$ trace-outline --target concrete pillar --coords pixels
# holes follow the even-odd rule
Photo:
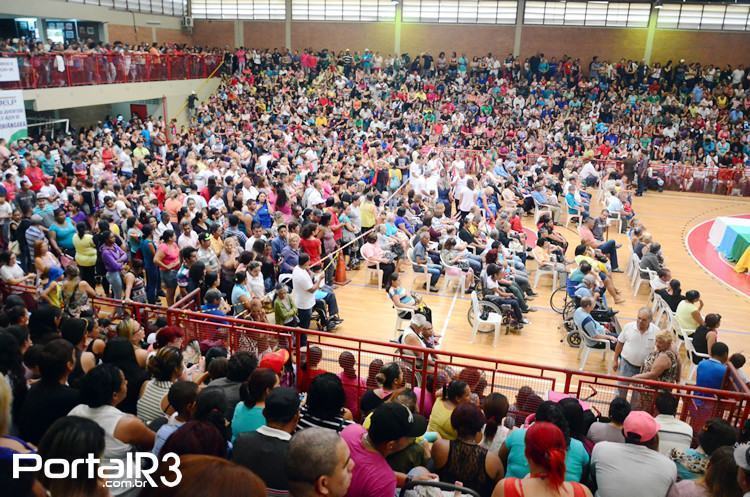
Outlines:
[[[244,46],[244,20],[235,20],[234,25],[234,43],[236,48],[241,47],[239,46]]]
[[[152,25],[151,30],[151,34],[152,42],[158,42],[157,35],[156,27]]]
[[[292,49],[292,38],[291,34],[292,28],[292,0],[285,0],[285,23],[284,27],[285,31],[285,47],[290,50]]]
[[[395,8],[394,43],[394,54],[397,58],[401,53],[401,39],[402,17],[402,2],[399,2]]]
[[[657,23],[658,13],[660,9],[655,9],[652,4],[651,8],[648,26],[647,30],[647,34],[643,58],[646,64],[650,64],[651,60],[652,53]]]
[[[520,56],[521,47],[522,41],[522,34],[523,22],[525,7],[525,0],[518,0],[517,4],[517,8],[515,29],[514,36],[513,55],[517,57]]]

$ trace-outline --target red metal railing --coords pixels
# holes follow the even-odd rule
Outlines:
[[[18,64],[20,80],[15,82],[0,82],[0,89],[29,89],[156,81],[178,80],[206,78],[212,76],[223,60],[223,54],[173,54],[153,55],[141,52],[104,54],[92,53],[55,53],[35,55],[8,53],[1,53],[0,57],[15,58]]]
[[[224,346],[231,354],[245,349],[260,356],[273,349],[284,348],[290,351],[299,372],[311,346],[319,347],[322,357],[318,368],[334,373],[341,373],[340,358],[344,352],[354,356],[353,371],[362,380],[355,389],[356,399],[352,399],[356,405],[366,389],[375,387],[374,377],[384,363],[397,362],[401,365],[406,383],[421,389],[420,410],[427,408],[435,392],[451,378],[466,381],[474,394],[481,398],[492,392],[502,392],[512,405],[511,413],[518,424],[534,412],[541,401],[553,394],[571,395],[587,403],[595,412],[606,413],[610,402],[618,395],[628,396],[635,408],[652,412],[655,395],[662,390],[667,390],[680,400],[679,417],[693,426],[698,434],[708,419],[720,417],[739,428],[750,416],[750,391],[740,379],[735,369],[729,364],[722,391],[689,385],[630,379],[606,374],[577,371],[556,367],[428,349],[393,343],[339,336],[331,333],[282,326],[196,312],[199,302],[197,291],[189,294],[169,308],[145,304],[126,303],[104,298],[93,298],[96,313],[119,317],[126,312],[145,324],[159,317],[166,317],[169,323],[180,327],[185,331],[186,343],[196,339],[204,349],[211,346]],[[3,288],[3,295],[22,292],[32,299],[36,292],[35,287],[12,285]],[[306,336],[308,346],[300,346],[302,335]]]
[[[372,367],[374,363],[398,362],[402,366],[406,382],[412,386],[432,384],[434,392],[450,378],[460,378],[469,384],[473,392],[481,398],[492,392],[502,392],[515,407],[515,419],[520,422],[534,412],[538,403],[552,392],[572,395],[588,403],[595,412],[606,413],[610,402],[618,395],[627,395],[638,409],[652,411],[656,392],[667,389],[680,400],[680,417],[693,426],[697,434],[707,419],[721,417],[738,427],[750,416],[750,390],[738,380],[736,372],[730,365],[725,383],[726,390],[713,390],[690,385],[665,383],[643,380],[638,381],[606,374],[575,371],[562,368],[427,349],[393,343],[339,336],[330,333],[292,328],[228,317],[219,317],[181,309],[175,323],[186,331],[186,338],[223,344],[230,351],[247,350],[260,354],[267,350],[279,347],[289,349],[296,365],[302,364],[309,346],[321,348],[322,360],[318,367],[332,373],[340,373],[339,358],[343,352],[350,352],[356,360],[355,370],[365,385],[371,386],[378,371]],[[307,347],[298,346],[302,334],[307,336]],[[424,408],[429,395],[420,395],[420,406]],[[364,393],[365,386],[358,388],[358,397]]]

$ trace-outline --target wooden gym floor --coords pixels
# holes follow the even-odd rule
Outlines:
[[[750,300],[729,288],[699,266],[685,248],[686,233],[696,224],[719,216],[750,213],[750,199],[702,194],[667,192],[662,193],[650,192],[635,201],[635,212],[661,246],[674,277],[681,281],[683,290],[698,289],[705,303],[704,314],[717,311],[722,317],[720,339],[729,345],[731,353],[740,352],[750,355]],[[437,334],[442,335],[440,348],[446,351],[574,369],[578,367],[578,351],[561,342],[564,335],[560,330],[561,317],[550,308],[551,278],[541,278],[538,290],[539,296],[529,303],[538,310],[526,315],[531,322],[520,334],[502,335],[496,347],[492,345],[492,334],[479,334],[474,344],[470,342],[471,328],[467,320],[470,299],[468,295],[457,295],[453,289],[446,291],[441,277],[438,294],[423,294],[433,313],[433,322]],[[384,341],[392,338],[395,314],[384,291],[376,288],[376,282],[368,283],[366,271],[348,272],[351,283],[337,289],[336,293],[344,323],[335,331],[337,335]],[[638,309],[648,303],[648,291],[645,284],[635,298],[625,274],[614,274],[615,282],[627,301],[617,307],[621,324],[633,321]],[[623,246],[618,253],[621,267],[625,268],[630,252],[625,235],[614,234],[615,229],[610,229],[610,236],[614,236]],[[600,354],[591,354],[586,367],[586,371],[605,372],[606,366]],[[576,232],[559,228],[570,243],[568,255],[572,258],[572,248],[580,241]],[[402,276],[403,286],[410,289],[413,276],[410,267]],[[534,230],[532,217],[526,217],[523,226]]]

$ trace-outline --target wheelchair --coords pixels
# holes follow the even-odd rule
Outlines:
[[[485,320],[490,313],[494,313],[502,316],[502,326],[505,327],[506,334],[511,328],[516,329],[518,324],[514,318],[511,306],[506,304],[498,306],[498,305],[484,297],[484,292],[483,277],[477,279],[478,282],[476,291],[478,296],[480,296],[478,303],[480,319]],[[490,324],[480,324],[477,329],[477,333],[494,333],[494,326]],[[473,306],[469,305],[467,317],[469,324],[473,329],[475,316]]]
[[[562,318],[561,331],[566,334],[559,342],[565,341],[570,347],[577,348],[581,347],[582,338],[574,322],[574,312],[580,304],[580,299],[571,292],[569,294],[569,288],[560,288],[554,292],[556,293],[561,290],[565,292],[564,300],[565,304],[562,309]],[[619,334],[621,328],[616,316],[619,311],[615,311],[610,308],[602,308],[598,306],[591,312],[592,317],[601,324],[612,329]],[[563,299],[559,296],[558,303]]]

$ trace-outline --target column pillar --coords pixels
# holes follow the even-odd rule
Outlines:
[[[650,64],[651,60],[652,53],[655,34],[657,24],[658,12],[661,9],[655,9],[653,5],[651,7],[648,26],[647,30],[647,34],[643,58],[646,64]]]
[[[394,35],[394,56],[399,57],[401,53],[401,38],[402,16],[402,2],[398,2],[395,7]]]
[[[284,26],[285,32],[285,47],[290,50],[292,49],[292,39],[291,35],[292,25],[292,0],[285,0],[285,22]]]
[[[244,20],[234,20],[234,44],[236,48],[240,47],[245,45],[244,40]]]
[[[523,22],[525,7],[525,0],[518,0],[517,4],[517,8],[515,29],[514,36],[513,55],[517,57],[520,56],[521,47],[522,39],[522,34]]]

